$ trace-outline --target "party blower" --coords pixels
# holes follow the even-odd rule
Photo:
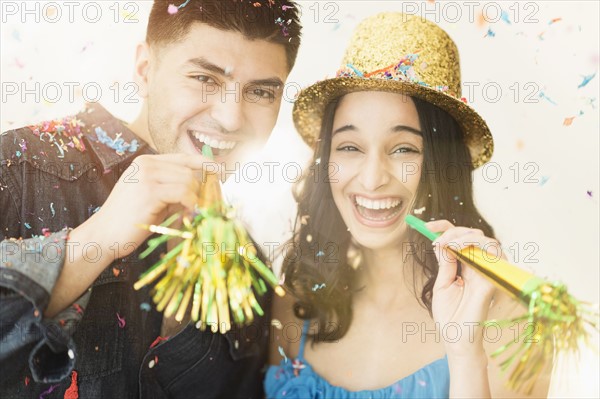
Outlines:
[[[461,263],[469,265],[528,308],[523,316],[511,320],[501,321],[487,321],[483,326],[492,324],[506,326],[519,322],[526,322],[526,328],[518,338],[503,346],[492,353],[493,358],[505,353],[509,356],[501,363],[501,369],[505,371],[516,362],[507,382],[510,389],[531,392],[537,379],[551,359],[555,351],[565,351],[578,352],[578,342],[582,341],[587,345],[591,345],[588,327],[598,330],[598,311],[589,304],[577,300],[568,293],[565,285],[547,281],[484,251],[480,248],[471,246],[460,250],[451,249],[448,245],[447,249],[457,256]],[[407,215],[405,219],[407,224],[432,241],[441,235],[427,229],[425,222],[412,215]]]
[[[267,290],[266,283],[272,286],[278,295],[283,296],[285,292],[270,269],[258,258],[256,249],[242,224],[235,216],[235,210],[223,200],[219,179],[216,174],[207,172],[201,190],[199,203],[192,219],[186,216],[182,217],[182,229],[168,227],[182,216],[175,213],[161,225],[139,226],[162,236],[148,240],[148,247],[139,257],[145,258],[162,244],[171,239],[181,239],[179,243],[143,274],[133,286],[137,290],[152,283],[162,276],[152,290],[153,300],[159,312],[163,312],[166,317],[174,316],[181,323],[191,304],[190,317],[202,331],[209,326],[213,332],[225,333],[231,329],[232,321],[239,326],[253,322],[254,313],[262,316],[264,313],[254,294],[263,295]],[[206,144],[202,150],[204,156],[212,159],[212,151]]]

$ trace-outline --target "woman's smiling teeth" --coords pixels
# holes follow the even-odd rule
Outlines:
[[[403,203],[402,199],[395,197],[376,199],[371,199],[357,195],[355,195],[353,199],[359,215],[368,220],[381,222],[393,219],[400,213]]]
[[[379,199],[375,200],[362,197],[357,195],[355,198],[356,203],[361,206],[366,208],[378,210],[376,209],[389,209],[397,206],[401,203],[400,199],[395,198]]]

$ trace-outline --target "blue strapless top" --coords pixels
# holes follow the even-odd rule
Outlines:
[[[299,354],[295,360],[283,359],[279,366],[270,365],[265,376],[264,387],[267,398],[306,399],[312,398],[317,399],[355,399],[370,398],[374,399],[387,398],[448,398],[450,381],[448,364],[446,356],[427,365],[408,376],[385,388],[374,390],[350,391],[340,387],[332,385],[313,370],[311,366],[304,358],[304,348],[308,326],[308,322],[305,322],[300,343]]]

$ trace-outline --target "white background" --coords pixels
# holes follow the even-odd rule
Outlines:
[[[598,75],[585,86],[578,88],[584,77],[598,72],[599,48],[598,1],[557,1],[454,2],[340,1],[302,1],[304,33],[298,61],[288,80],[294,83],[289,92],[335,74],[353,29],[362,18],[384,11],[409,11],[439,23],[457,43],[460,52],[463,82],[477,84],[470,96],[466,89],[463,94],[488,122],[495,139],[494,168],[475,172],[475,194],[478,207],[493,226],[510,259],[542,276],[563,281],[578,298],[598,303],[599,287],[599,175],[599,126]],[[23,14],[23,2],[2,1],[1,58],[2,104],[1,131],[78,111],[83,103],[81,90],[76,89],[74,101],[70,101],[66,82],[79,82],[79,88],[96,81],[102,90],[100,102],[112,112],[125,120],[132,120],[139,110],[140,102],[124,103],[124,97],[134,92],[123,85],[131,81],[136,42],[143,40],[151,2],[75,2],[71,22],[68,8],[59,3],[28,1],[26,7],[39,13]],[[259,160],[280,162],[271,180],[266,171],[257,183],[228,181],[227,189],[233,202],[238,203],[258,242],[283,242],[288,234],[294,204],[289,191],[294,169],[283,175],[283,165],[292,162],[305,166],[309,152],[294,131],[291,116],[292,102],[284,102],[272,139]],[[555,378],[554,396],[598,396],[598,358],[586,351],[580,372],[571,372],[573,380],[567,387],[565,377]],[[30,94],[22,103],[21,92],[10,96],[5,89],[13,83],[33,88],[35,81],[48,88],[38,101]],[[47,84],[54,82],[63,88],[59,101],[53,101],[57,93]],[[564,127],[565,118],[574,117],[572,124]],[[505,11],[506,20],[499,17],[499,10]],[[101,12],[96,23],[96,4]],[[86,96],[95,97],[91,87]],[[503,174],[496,182],[497,171]]]

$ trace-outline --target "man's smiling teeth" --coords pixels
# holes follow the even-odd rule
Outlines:
[[[355,198],[356,203],[361,206],[365,208],[377,210],[380,209],[389,209],[393,208],[397,206],[401,203],[401,200],[392,198],[382,199],[375,200],[362,197],[357,195]]]
[[[206,135],[192,130],[192,133],[196,139],[208,145],[213,148],[224,149],[231,149],[236,146],[236,141],[222,141],[213,139]]]

